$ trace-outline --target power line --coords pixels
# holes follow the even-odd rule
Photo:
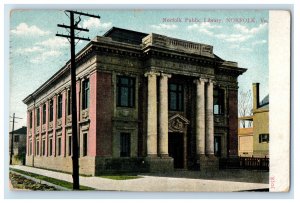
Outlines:
[[[89,38],[81,37],[76,36],[75,31],[75,30],[80,31],[88,32],[89,30],[85,28],[82,28],[78,27],[78,23],[79,24],[81,20],[80,16],[86,16],[100,19],[100,15],[94,15],[87,13],[80,12],[76,11],[67,10],[63,12],[69,17],[70,21],[70,25],[58,24],[57,26],[62,28],[69,29],[68,34],[69,32],[69,35],[61,34],[57,33],[56,36],[61,37],[67,38],[70,43],[71,61],[70,76],[71,74],[71,95],[76,95],[76,73],[75,50],[75,39],[80,40],[90,41],[90,39]],[[77,113],[76,96],[70,98],[73,100],[71,101],[72,105],[72,148],[73,152],[72,155],[73,175],[72,173],[73,181],[73,189],[75,190],[79,190],[79,178],[78,149],[78,143],[77,120]],[[74,15],[78,15],[76,19],[74,19]]]

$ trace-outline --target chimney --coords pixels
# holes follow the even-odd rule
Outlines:
[[[253,92],[253,110],[257,109],[258,107],[259,109],[259,83],[254,83],[252,84]]]

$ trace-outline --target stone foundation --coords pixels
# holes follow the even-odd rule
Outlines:
[[[149,167],[148,163],[143,159],[145,158],[137,158],[139,157],[133,158],[110,158],[96,157],[95,162],[95,175],[108,174],[132,173],[148,172],[149,171]]]
[[[200,167],[200,171],[215,171],[219,170],[219,158],[213,155],[200,155],[199,160]]]
[[[65,157],[61,156],[55,156],[57,157],[51,156],[47,157],[39,156],[26,156],[26,165],[29,166],[40,168],[48,169],[58,171],[66,172],[68,173],[72,173],[72,158],[69,156]],[[88,157],[80,157],[79,160],[79,172],[80,174],[89,175],[94,175],[95,173],[95,159],[94,157],[90,157],[86,156]]]
[[[149,165],[148,172],[170,172],[174,171],[174,159],[171,157],[146,157],[145,160],[148,165]]]
[[[80,174],[96,176],[96,175],[109,174],[135,173],[156,172],[169,172],[174,170],[173,162],[173,158],[169,157],[143,158],[145,157],[126,158],[96,157],[85,157],[79,157],[79,172]],[[26,156],[26,165],[34,167],[59,171],[70,173],[72,173],[72,158],[68,156],[69,157],[55,156],[57,157],[49,156],[51,157],[35,156]]]

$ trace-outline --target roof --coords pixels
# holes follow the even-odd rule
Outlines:
[[[268,95],[264,97],[264,98],[260,103],[260,105],[258,109],[269,109],[269,93]]]
[[[15,135],[16,134],[25,135],[27,134],[27,127],[24,126],[18,129],[13,131]],[[11,131],[10,134],[12,133]]]
[[[113,41],[123,42],[126,43],[138,45],[142,44],[142,39],[148,35],[147,33],[140,32],[116,27],[112,27],[111,29],[106,32],[103,36],[106,37],[111,37]]]
[[[268,104],[269,104],[269,93],[268,95],[264,97],[264,98],[260,103],[261,106]]]

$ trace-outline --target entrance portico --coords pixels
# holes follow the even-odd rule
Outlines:
[[[148,97],[147,104],[147,157],[150,158],[158,158],[156,159],[175,157],[170,156],[170,149],[169,151],[170,142],[174,144],[175,140],[182,144],[183,162],[182,167],[186,169],[187,163],[187,135],[186,131],[189,120],[179,114],[169,116],[168,105],[168,79],[171,78],[171,74],[160,73],[153,71],[144,73],[148,80],[148,84],[147,93]],[[195,109],[187,109],[187,111],[195,111],[195,122],[196,152],[200,165],[200,169],[204,167],[207,159],[211,160],[215,160],[214,153],[214,126],[213,103],[213,97],[214,83],[211,78],[203,78],[201,77],[193,81],[196,85],[196,102]],[[178,138],[171,141],[168,132],[179,132],[183,133],[182,141]],[[178,146],[180,150],[182,146]],[[177,166],[179,166],[176,161]],[[170,164],[169,159],[168,162]]]

